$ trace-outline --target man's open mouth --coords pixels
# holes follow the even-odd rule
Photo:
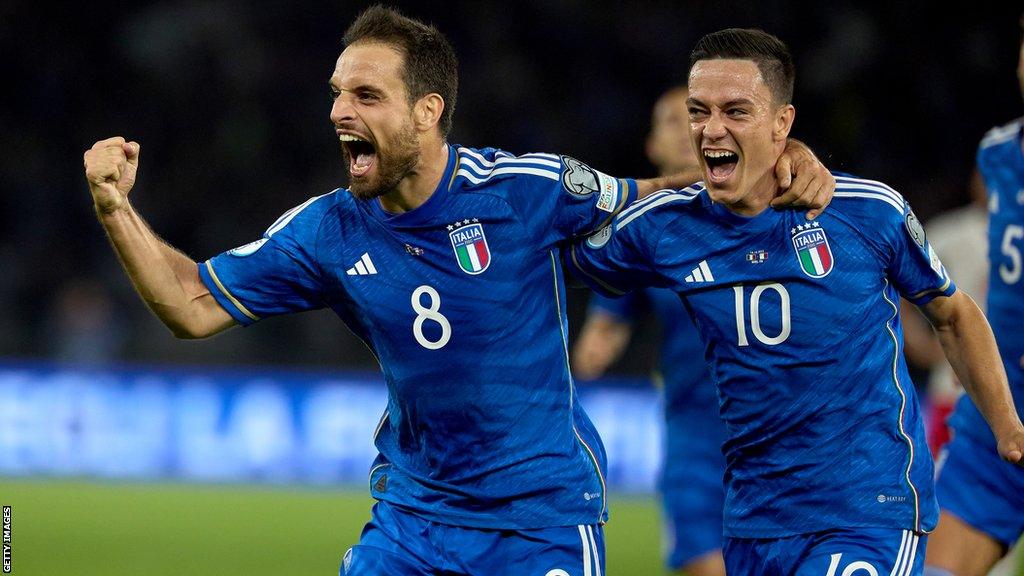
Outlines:
[[[726,150],[703,150],[702,154],[705,160],[711,179],[716,182],[721,182],[728,178],[734,172],[739,160],[739,155],[734,152]]]
[[[349,170],[352,177],[357,178],[365,176],[375,164],[377,158],[375,146],[367,140],[357,135],[349,133],[339,133],[339,139],[349,158]]]

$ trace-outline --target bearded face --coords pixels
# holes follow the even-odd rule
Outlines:
[[[414,124],[412,104],[403,78],[404,58],[401,52],[391,45],[375,42],[360,42],[346,48],[339,58],[330,80],[333,102],[330,116],[336,130],[348,171],[350,192],[357,198],[366,199],[378,197],[392,191],[415,170],[420,158],[420,140]]]
[[[395,190],[400,182],[414,171],[420,159],[419,138],[410,119],[396,132],[384,138],[376,138],[369,133],[365,138],[351,134],[342,135],[340,141],[343,156],[348,167],[349,181],[349,191],[356,197],[363,200],[375,198]],[[386,146],[381,140],[387,140]]]

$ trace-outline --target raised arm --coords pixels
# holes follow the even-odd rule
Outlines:
[[[139,161],[140,145],[115,136],[98,142],[84,154],[85,173],[98,217],[136,290],[155,315],[179,338],[203,338],[220,332],[235,324],[234,319],[219,305],[200,279],[196,262],[160,239],[149,227],[129,203],[128,195],[134,185]]]
[[[992,331],[986,318],[970,296],[962,291],[956,291],[952,296],[936,298],[922,307],[935,329],[946,356],[963,386],[988,423],[996,438],[1000,456],[1008,461],[1024,465],[1024,426],[1017,414],[1009,388],[1007,378]]]

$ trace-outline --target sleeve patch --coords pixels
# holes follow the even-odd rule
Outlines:
[[[934,272],[940,276],[940,278],[945,279],[947,278],[947,273],[938,255],[934,250],[930,244],[927,249],[929,258],[930,266]]]
[[[562,183],[565,189],[572,194],[582,197],[588,196],[599,190],[598,176],[596,172],[585,164],[574,158],[562,155],[563,168],[561,178]]]
[[[227,253],[237,257],[244,257],[252,255],[260,249],[268,240],[268,238],[262,238],[231,250]]]
[[[946,279],[947,275],[946,271],[938,255],[933,248],[927,241],[925,230],[921,223],[909,206],[906,207],[905,227],[912,240],[923,250],[925,251],[929,259],[929,264],[932,270],[942,279]]]
[[[607,244],[611,237],[613,229],[611,225],[606,226],[587,238],[586,245],[594,249],[598,249]]]
[[[596,172],[600,186],[600,195],[597,204],[597,208],[608,213],[613,213],[619,208],[620,190],[619,180],[600,172]]]
[[[919,220],[913,212],[908,206],[906,211],[905,224],[907,230],[910,236],[918,246],[924,249],[927,241],[925,231]]]

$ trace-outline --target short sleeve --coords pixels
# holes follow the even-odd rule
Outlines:
[[[938,296],[950,296],[955,292],[956,287],[939,257],[927,239],[925,230],[908,203],[904,202],[903,218],[898,219],[895,215],[887,220],[888,225],[884,233],[892,251],[892,258],[887,273],[902,296],[918,306],[922,306]]]
[[[608,225],[619,212],[637,198],[637,188],[635,180],[613,177],[593,169],[576,159],[568,156],[540,155],[525,155],[516,159],[520,162],[531,160],[546,160],[547,164],[527,167],[516,180],[516,193],[509,198],[536,237],[545,239],[545,245],[588,235]],[[545,156],[541,159],[531,158],[533,156]]]
[[[329,200],[321,196],[310,200],[286,213],[256,241],[228,251],[198,264],[201,279],[221,306],[239,323],[247,326],[265,317],[320,308],[324,307],[321,288],[322,279],[315,257],[316,235]]]

